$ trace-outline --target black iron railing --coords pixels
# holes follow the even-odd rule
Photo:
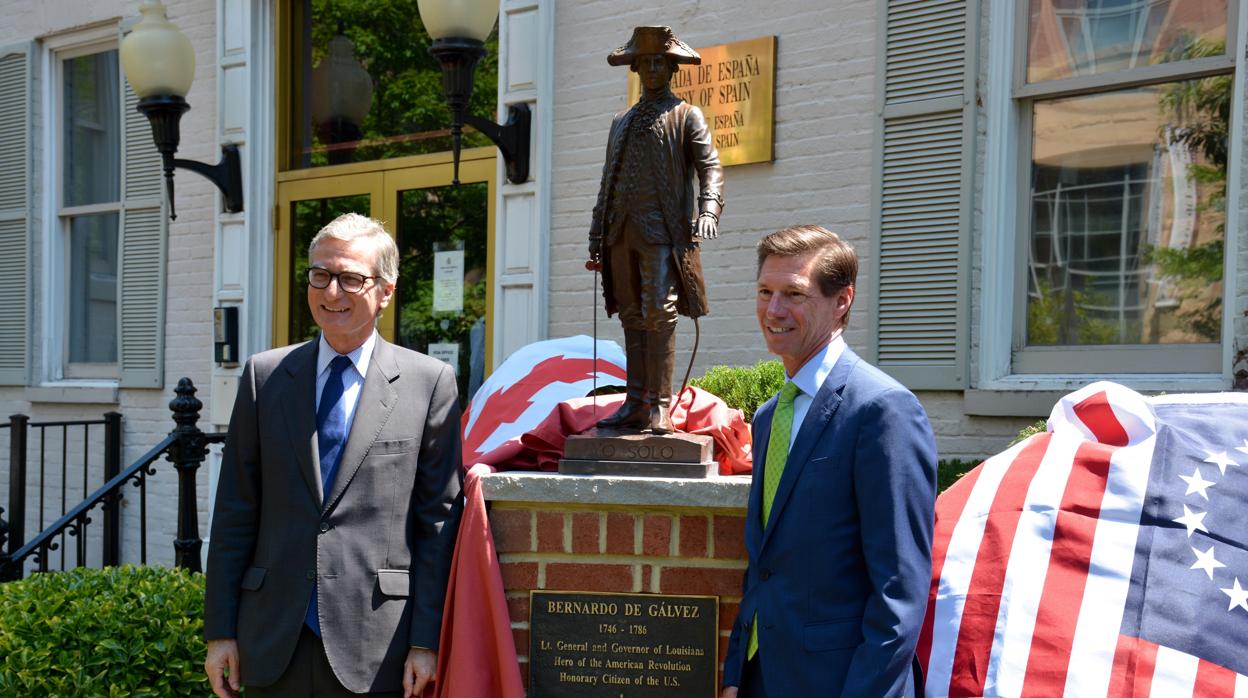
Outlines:
[[[120,472],[122,445],[121,414],[109,411],[98,420],[43,421],[33,423],[26,414],[11,415],[7,423],[0,423],[0,433],[7,433],[10,478],[8,536],[10,540],[24,541],[28,514],[33,514],[35,528],[42,528],[57,517],[65,515],[76,500],[87,496],[94,483],[105,483]],[[120,540],[119,509],[111,504],[104,509],[102,561],[105,566],[119,563]],[[58,548],[67,543],[62,532]]]
[[[36,572],[50,571],[50,553],[60,551],[60,569],[71,563],[67,542],[73,543],[72,567],[88,564],[88,528],[97,509],[102,515],[103,533],[101,559],[105,566],[120,562],[120,528],[119,505],[132,489],[137,489],[140,563],[146,563],[148,550],[147,501],[147,480],[158,473],[156,466],[162,455],[173,464],[178,476],[178,526],[174,545],[176,565],[199,572],[201,540],[199,534],[195,475],[206,457],[208,445],[224,442],[225,434],[205,434],[197,426],[203,403],[195,397],[196,389],[190,379],[182,378],[175,390],[176,396],[170,403],[175,426],[168,436],[123,471],[120,467],[120,414],[109,413],[101,423],[113,425],[112,437],[106,437],[106,450],[113,446],[116,456],[105,456],[106,482],[27,542],[23,540],[26,511],[26,425],[10,421],[10,508],[7,522],[0,508],[0,581],[20,579],[28,562]],[[23,459],[17,457],[19,446]]]

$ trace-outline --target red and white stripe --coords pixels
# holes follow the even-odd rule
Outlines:
[[[1126,698],[1248,698],[1248,678],[1218,665],[1167,647],[1157,645],[1138,638],[1120,636],[1114,654],[1112,680],[1105,695]]]
[[[920,638],[920,658],[927,666],[927,696],[1095,696],[1108,694],[1153,448],[1155,423],[1145,398],[1111,383],[1096,383],[1066,397],[1053,409],[1048,430],[987,461],[938,499],[933,561],[933,584],[927,621]]]

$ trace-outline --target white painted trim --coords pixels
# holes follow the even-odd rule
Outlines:
[[[271,347],[274,304],[273,276],[277,220],[273,220],[276,167],[276,29],[274,0],[250,1],[249,81],[251,88],[251,116],[247,128],[247,146],[244,150],[244,183],[247,199],[247,232],[250,248],[250,265],[245,284],[245,321],[240,349],[244,357]]]
[[[1248,93],[1248,11],[1239,11],[1234,46],[1228,48],[1237,58],[1237,68],[1233,82],[1231,115],[1228,127],[1228,161],[1225,236],[1225,259],[1223,277],[1223,356],[1224,388],[1233,380],[1236,320],[1246,309],[1237,306],[1239,273],[1241,222],[1244,218],[1242,191],[1244,178],[1243,165],[1245,141],[1248,136],[1248,128],[1245,123]]]
[[[548,339],[549,325],[550,232],[552,227],[552,172],[554,132],[554,48],[555,0],[541,0],[538,4],[538,46],[542,47],[536,78],[538,92],[537,111],[535,118],[537,124],[536,175],[540,188],[536,195],[538,239],[538,253],[536,257],[534,300],[537,305],[535,320],[537,324],[535,340]]]
[[[1237,57],[1230,129],[1227,210],[1234,213],[1227,216],[1225,246],[1222,366],[1219,373],[1129,374],[1107,376],[1100,374],[1013,374],[1011,363],[1015,297],[1014,278],[1018,245],[1019,207],[1026,204],[1020,200],[1020,123],[1022,118],[1013,90],[1017,1],[1013,0],[991,0],[987,87],[987,127],[983,197],[981,280],[977,388],[984,390],[1069,390],[1086,384],[1092,378],[1112,380],[1142,391],[1202,391],[1226,389],[1232,378],[1235,320],[1244,309],[1236,307],[1240,209],[1244,131],[1246,63],[1243,50],[1248,36],[1248,13],[1239,13],[1235,53]]]
[[[992,0],[989,14],[989,32],[988,73],[985,94],[988,100],[983,188],[983,218],[980,233],[982,242],[978,372],[978,388],[997,388],[996,382],[1008,375],[1010,370],[1013,296],[1013,261],[1016,253],[1015,215],[1018,186],[1016,160],[1018,133],[1017,107],[1012,95],[1016,1],[1012,0]]]
[[[493,285],[494,314],[491,370],[505,359],[509,340],[514,344],[515,337],[505,337],[500,314],[506,308],[506,289],[531,289],[534,305],[531,325],[525,343],[547,337],[549,320],[548,281],[551,208],[551,143],[553,131],[553,3],[549,0],[500,0],[499,39],[499,82],[497,86],[498,119],[505,120],[508,106],[528,103],[532,112],[530,167],[530,181],[520,184],[511,184],[506,180],[504,163],[501,157],[497,159],[496,176],[494,248],[491,252],[495,265]],[[533,85],[509,91],[509,47],[513,39],[538,48],[534,56]],[[530,264],[527,270],[508,273],[504,266],[507,235],[523,235],[530,250]],[[533,210],[529,220],[524,223],[530,230],[507,231],[507,199],[531,197]],[[536,11],[537,19],[533,36],[511,37],[509,15]]]

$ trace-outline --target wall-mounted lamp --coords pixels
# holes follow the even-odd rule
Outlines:
[[[521,184],[528,179],[530,154],[530,134],[531,114],[527,104],[510,105],[507,124],[501,125],[469,113],[468,107],[472,93],[476,64],[485,53],[484,41],[489,35],[497,18],[499,7],[498,0],[418,0],[419,13],[426,29],[433,41],[429,51],[441,63],[444,91],[453,116],[452,127],[454,171],[453,183],[457,184],[463,124],[469,124],[485,135],[499,147],[505,161],[508,181]]]
[[[184,99],[191,86],[195,67],[195,57],[190,41],[167,17],[165,6],[158,0],[145,0],[140,7],[142,18],[120,45],[120,56],[125,75],[140,100],[137,107],[150,121],[156,146],[162,157],[163,167],[168,186],[171,219],[175,219],[173,173],[176,166],[198,173],[213,182],[222,191],[226,211],[233,213],[243,211],[243,193],[240,158],[236,144],[222,145],[222,159],[217,165],[210,165],[190,160],[174,158],[180,139],[179,121],[190,106]]]

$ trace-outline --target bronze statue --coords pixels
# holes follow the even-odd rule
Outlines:
[[[708,313],[698,240],[717,238],[719,215],[723,207],[721,166],[703,113],[670,92],[670,81],[680,63],[700,64],[702,58],[665,26],[636,26],[628,43],[612,52],[607,59],[611,66],[627,65],[639,75],[642,91],[637,105],[615,116],[611,125],[601,183],[589,234],[589,269],[601,269],[607,314],[619,313],[624,332],[627,363],[627,399],[615,413],[598,422],[598,427],[663,434],[673,432],[669,411],[678,313],[695,319]],[[695,172],[700,185],[695,198],[692,179]]]

